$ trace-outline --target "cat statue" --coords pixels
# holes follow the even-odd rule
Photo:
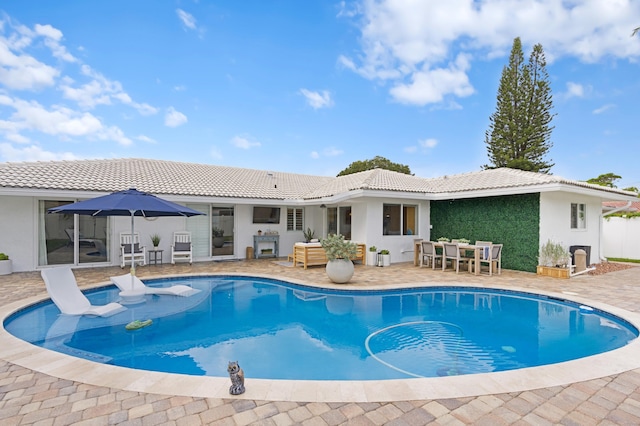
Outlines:
[[[230,378],[232,384],[229,389],[229,393],[232,395],[237,395],[241,394],[245,392],[244,379],[244,372],[240,366],[239,367],[238,361],[229,361],[227,370],[229,374]]]

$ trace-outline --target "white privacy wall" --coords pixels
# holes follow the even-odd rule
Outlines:
[[[540,193],[540,244],[544,244],[550,239],[555,242],[560,243],[567,249],[573,245],[591,246],[590,263],[599,263],[600,249],[601,209],[601,199],[572,193],[560,192]],[[571,229],[570,219],[572,203],[586,203],[586,229]]]
[[[632,259],[640,259],[640,222],[640,217],[629,218],[615,217],[606,218],[603,221],[603,253],[604,257]]]

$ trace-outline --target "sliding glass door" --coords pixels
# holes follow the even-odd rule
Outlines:
[[[39,245],[38,262],[39,266],[68,264],[75,265],[86,263],[100,263],[109,262],[109,217],[97,217],[62,214],[48,214],[47,209],[72,203],[68,201],[40,200],[39,205]]]

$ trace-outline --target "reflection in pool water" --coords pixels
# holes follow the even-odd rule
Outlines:
[[[146,281],[150,285],[187,284],[204,291],[188,297],[146,295],[146,303],[128,306],[126,311],[108,318],[63,316],[52,303],[42,303],[18,312],[5,321],[5,328],[14,335],[37,345],[94,361],[147,370],[225,377],[228,361],[236,359],[251,378],[327,380],[365,380],[455,375],[499,371],[560,362],[620,348],[638,336],[638,331],[624,321],[606,313],[573,303],[521,293],[460,287],[435,287],[389,291],[328,291],[294,285],[275,280],[229,276],[212,276]],[[86,294],[95,305],[118,300],[117,289],[107,288]],[[125,330],[130,321],[152,319],[152,325],[133,331]]]

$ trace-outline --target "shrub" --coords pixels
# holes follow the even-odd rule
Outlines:
[[[353,242],[344,240],[344,236],[340,234],[331,234],[320,242],[325,252],[326,256],[329,261],[339,259],[345,259],[350,260],[355,258],[357,254],[357,245]]]

